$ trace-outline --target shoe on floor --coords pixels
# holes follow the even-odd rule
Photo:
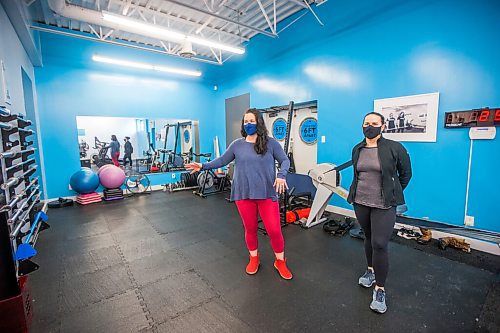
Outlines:
[[[276,259],[274,263],[274,266],[277,270],[282,278],[286,280],[291,280],[293,276],[292,275],[286,264],[286,259],[282,260]]]
[[[358,281],[359,285],[364,286],[362,287],[368,288],[372,286],[376,281],[374,272],[368,269],[367,269],[365,273],[360,277]]]
[[[250,256],[249,262],[246,267],[246,273],[250,275],[256,274],[259,268],[260,264],[259,256],[258,254],[255,256]]]
[[[373,294],[372,301],[370,305],[370,309],[378,313],[384,314],[387,310],[386,301],[385,303],[386,294],[384,290],[380,289],[376,290],[374,288]]]
[[[422,235],[422,236],[417,239],[417,242],[420,244],[428,244],[432,239],[432,231],[429,229],[424,228],[420,227],[420,231]]]
[[[403,228],[402,228],[398,231],[397,235],[403,238],[408,239],[415,239],[415,240],[422,236],[420,233],[414,231],[414,230]]]

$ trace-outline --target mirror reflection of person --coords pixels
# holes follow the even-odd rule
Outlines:
[[[109,146],[111,150],[111,157],[114,165],[118,167],[120,166],[119,162],[120,150],[120,145],[115,134],[111,136],[111,141],[109,145]]]
[[[403,110],[398,116],[398,124],[397,133],[403,133],[405,129],[405,114]]]
[[[385,128],[383,115],[372,111],[365,116],[362,127],[365,138],[352,149],[352,158],[354,175],[347,200],[353,205],[356,217],[364,232],[365,236],[364,246],[367,264],[367,270],[358,280],[359,285],[368,288],[375,284],[372,300],[370,307],[375,312],[384,313],[387,309],[386,300],[385,281],[388,274],[389,266],[388,244],[396,222],[396,207],[405,203],[403,192],[407,186],[412,176],[411,164],[408,152],[401,143],[386,139],[381,134]]]
[[[124,166],[127,166],[127,162],[129,162],[130,167],[132,167],[132,158],[131,156],[133,152],[133,148],[131,142],[129,141],[130,139],[130,137],[126,136],[124,139],[124,153],[123,162]]]
[[[242,219],[245,231],[245,239],[250,257],[246,269],[246,273],[252,275],[257,273],[260,263],[258,248],[258,214],[262,219],[271,243],[275,256],[274,266],[282,278],[288,280],[292,279],[292,274],[287,266],[284,254],[284,241],[280,223],[280,210],[277,194],[283,193],[288,187],[285,179],[290,166],[290,162],[279,142],[268,135],[264,120],[259,111],[255,109],[249,109],[245,113],[241,123],[241,133],[242,137],[233,141],[224,154],[208,163],[189,163],[185,165],[185,169],[195,171],[216,169],[235,161],[234,175],[231,190],[231,200],[235,202]],[[280,167],[276,176],[275,161],[279,161]]]
[[[396,119],[394,117],[393,113],[390,113],[388,118],[387,121],[387,133],[395,133],[396,123],[395,125]]]

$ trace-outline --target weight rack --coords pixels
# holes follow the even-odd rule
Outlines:
[[[0,106],[0,251],[0,312],[3,319],[0,324],[0,331],[28,331],[31,323],[32,313],[32,303],[27,275],[37,270],[39,266],[31,260],[37,253],[35,247],[40,231],[50,228],[46,222],[48,218],[40,201],[42,195],[38,179],[34,174],[38,168],[34,155],[36,150],[33,146],[33,141],[28,138],[36,133],[30,127],[33,123],[21,115],[14,115],[5,107]]]

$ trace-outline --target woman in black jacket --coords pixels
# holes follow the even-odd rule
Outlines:
[[[363,131],[365,139],[354,147],[352,153],[354,176],[347,201],[353,204],[356,216],[365,234],[365,241],[364,245],[368,268],[364,275],[359,278],[359,285],[369,288],[375,283],[375,287],[370,308],[375,312],[383,313],[387,310],[384,285],[388,272],[388,243],[393,231],[396,219],[396,206],[405,204],[403,191],[408,184],[412,175],[410,159],[407,150],[398,142],[383,138],[381,134],[385,127],[385,118],[379,113],[371,112],[366,115],[363,122]]]

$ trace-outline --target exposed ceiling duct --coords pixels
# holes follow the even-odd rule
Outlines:
[[[246,52],[243,46],[257,35],[275,37],[311,12],[315,15],[309,5],[318,4],[314,0],[181,0],[36,0],[20,1],[30,14],[31,20],[27,25],[33,30],[115,45],[168,55],[189,57],[190,60],[221,65],[236,55]],[[278,26],[277,24],[299,11],[303,12],[290,21]]]
[[[214,48],[238,54],[245,53],[243,48],[220,43],[195,36],[188,35],[181,32],[177,32],[160,26],[157,26],[127,17],[128,16],[119,15],[103,11],[98,11],[74,5],[68,4],[63,0],[48,0],[49,8],[57,14],[63,17],[117,30],[123,31],[157,39],[167,41],[177,42],[182,44],[186,41],[196,44]]]

